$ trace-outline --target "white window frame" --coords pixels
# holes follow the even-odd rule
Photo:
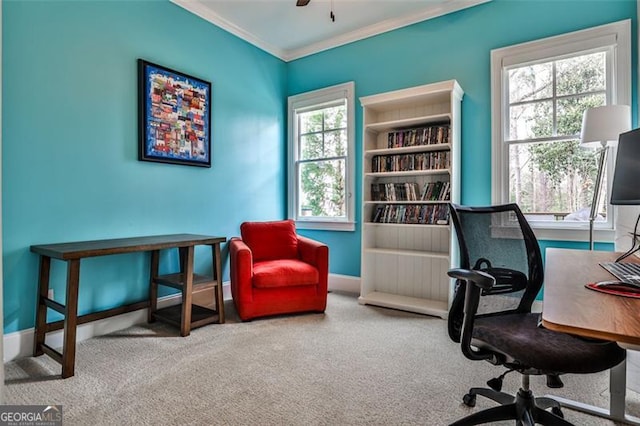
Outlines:
[[[607,104],[616,104],[631,105],[631,19],[617,22],[548,38],[492,50],[491,55],[491,76],[492,150],[492,204],[509,203],[508,145],[502,141],[505,130],[509,94],[505,89],[507,85],[508,73],[504,72],[505,67],[556,59],[563,56],[570,56],[583,52],[612,46],[612,61],[615,65],[614,70],[607,68],[607,76],[613,87],[611,96],[607,95]],[[547,240],[580,241],[588,240],[588,222],[540,222],[530,221],[537,238]],[[594,239],[598,241],[613,241],[616,209],[608,204],[607,211],[612,213],[606,222],[595,222]],[[615,156],[617,151],[614,147],[609,152],[607,168],[607,175],[612,177]]]
[[[355,225],[355,86],[353,81],[325,88],[288,97],[288,214],[296,223],[297,228],[340,231],[355,231]],[[320,219],[316,217],[309,218],[298,215],[299,186],[298,179],[298,160],[299,156],[297,139],[298,131],[298,121],[296,117],[296,111],[311,108],[315,106],[320,107],[346,98],[347,112],[347,152],[345,177],[346,193],[345,218],[324,218]]]

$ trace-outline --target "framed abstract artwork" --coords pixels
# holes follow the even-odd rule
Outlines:
[[[139,124],[139,160],[205,167],[211,167],[211,83],[138,58]]]

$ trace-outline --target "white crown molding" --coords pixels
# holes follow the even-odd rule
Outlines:
[[[283,60],[286,55],[286,51],[268,43],[251,33],[229,21],[202,5],[199,1],[189,0],[170,0],[171,2],[204,19],[257,47]]]
[[[230,22],[204,6],[198,0],[169,0],[175,4],[265,51],[287,62],[380,34],[420,22],[492,1],[493,0],[454,0],[428,8],[420,13],[413,13],[403,17],[391,19],[375,24],[338,36],[300,48],[287,50],[279,48],[263,40],[252,33]]]
[[[316,43],[297,49],[293,49],[285,51],[285,56],[280,58],[287,62],[347,44],[380,34],[451,13],[492,1],[493,0],[464,0],[462,1],[453,1],[433,7],[430,7],[421,13],[408,15],[403,17],[386,20],[351,32]]]

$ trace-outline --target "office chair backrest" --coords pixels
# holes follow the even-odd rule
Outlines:
[[[468,207],[450,204],[452,221],[454,225],[460,249],[460,268],[486,271],[496,279],[496,283],[492,289],[481,293],[477,316],[508,312],[530,312],[532,304],[542,285],[543,279],[543,268],[541,254],[537,240],[524,216],[516,204],[485,207]],[[449,336],[456,342],[460,341],[466,285],[464,281],[458,281],[448,320]]]

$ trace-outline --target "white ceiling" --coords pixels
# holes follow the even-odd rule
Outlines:
[[[311,0],[307,6],[295,7],[296,0],[171,0],[176,4],[278,57],[288,61],[408,25],[487,2],[492,0]],[[330,18],[331,9],[335,15],[335,23]]]

